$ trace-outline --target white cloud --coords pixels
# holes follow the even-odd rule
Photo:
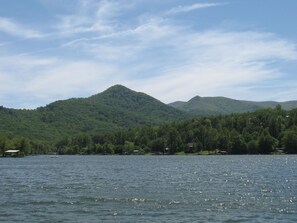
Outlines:
[[[176,57],[175,63],[170,63],[171,67],[161,74],[146,79],[132,80],[126,84],[138,90],[142,90],[166,102],[171,102],[177,100],[187,100],[196,95],[200,95],[205,96],[210,95],[215,96],[220,95],[244,99],[259,98],[258,91],[250,90],[260,82],[271,80],[276,80],[280,83],[284,74],[274,66],[270,64],[276,60],[291,61],[297,61],[297,54],[296,45],[267,33],[247,32],[226,32],[213,30],[208,32],[190,34],[172,37],[170,40],[162,44],[169,44],[172,48],[172,52],[171,57],[166,60]],[[273,92],[273,88],[261,94],[262,100],[270,98]],[[185,58],[179,62],[178,58]],[[160,54],[160,60],[164,59]]]
[[[111,85],[119,83],[136,90],[147,93],[165,102],[170,102],[178,100],[187,100],[196,95],[207,96],[226,96],[241,99],[254,99],[267,100],[276,94],[273,88],[262,91],[266,81],[270,84],[276,82],[288,87],[288,82],[282,79],[286,75],[277,63],[282,62],[296,62],[297,58],[296,44],[273,34],[254,31],[207,30],[203,32],[175,24],[171,17],[161,18],[156,15],[142,17],[135,22],[118,20],[118,16],[130,9],[133,4],[123,7],[119,4],[123,1],[97,1],[81,0],[82,4],[81,8],[72,14],[61,16],[58,28],[61,35],[61,40],[65,41],[61,48],[57,48],[52,57],[44,53],[38,56],[24,54],[20,56],[0,55],[0,94],[22,95],[25,100],[34,102],[40,106],[58,99],[86,96],[102,91]],[[202,8],[215,7],[223,4],[217,3],[201,3],[190,6],[182,6],[171,9],[169,14],[183,13]],[[282,99],[291,92],[278,94]]]
[[[25,38],[40,38],[44,37],[44,35],[37,31],[30,28],[25,27],[25,26],[18,23],[10,19],[6,18],[0,17],[0,32],[3,32],[8,34],[14,36]]]
[[[193,45],[198,46],[203,46],[208,47],[207,53],[212,55],[212,58],[214,58],[216,54],[219,58],[223,53],[224,57],[224,60],[231,60],[233,63],[239,61],[243,61],[248,62],[265,60],[269,59],[278,58],[286,60],[293,60],[297,59],[296,49],[296,45],[293,43],[277,37],[271,33],[255,32],[247,31],[249,32],[231,32],[225,31],[215,30],[213,31],[208,31],[188,36],[187,44],[189,42],[189,47]]]
[[[293,61],[297,58],[296,46],[290,42],[279,38],[271,34],[255,32],[231,32],[215,30],[204,32],[183,31],[181,36],[178,28],[168,25],[168,32],[158,33],[165,25],[161,23],[154,23],[149,25],[143,24],[124,35],[117,35],[113,38],[118,39],[117,44],[109,44],[109,42],[93,41],[75,45],[74,51],[83,51],[90,54],[93,60],[85,60],[71,61],[54,58],[43,58],[23,55],[21,60],[10,57],[0,60],[0,64],[2,68],[13,66],[15,70],[11,71],[13,75],[6,75],[12,86],[22,86],[20,87],[11,87],[12,91],[17,92],[30,98],[34,97],[45,104],[55,100],[72,97],[87,96],[99,92],[114,84],[121,83],[133,89],[147,93],[165,102],[171,102],[177,100],[187,100],[196,95],[207,96],[215,96],[219,95],[242,99],[260,98],[252,88],[262,81],[281,79],[284,74],[276,68],[270,66],[274,60]],[[260,95],[264,99],[268,99],[273,89]],[[142,42],[133,45],[137,39]],[[22,73],[23,77],[21,79],[18,73]]]
[[[227,4],[225,3],[196,3],[196,4],[185,6],[180,6],[173,8],[166,12],[167,15],[172,15],[181,13],[185,13],[190,12],[196,10],[207,8],[221,6]]]
[[[70,35],[82,33],[109,33],[114,31],[116,24],[114,18],[121,14],[125,9],[129,8],[133,4],[126,2],[110,1],[104,0],[100,1],[86,0],[82,0],[80,6],[74,14],[68,15],[59,16],[60,22],[56,27],[60,30],[60,33],[66,35]]]
[[[110,1],[104,0],[100,2],[99,1],[96,12],[96,19],[99,20],[104,20],[111,19],[116,16],[122,11],[124,10],[125,6],[124,4],[116,1]]]
[[[28,93],[34,94],[38,92],[39,94],[51,96],[54,95],[72,96],[76,96],[77,92],[81,93],[87,93],[89,94],[95,90],[105,83],[112,79],[113,69],[107,66],[88,61],[82,61],[72,62],[63,61],[57,63],[55,67],[50,68],[38,75],[36,75],[29,81],[24,90]]]
[[[109,32],[113,30],[112,26],[109,25],[104,23],[103,21],[99,21],[93,22],[93,20],[83,16],[74,15],[70,15],[68,16],[59,16],[60,20],[61,20],[59,24],[56,27],[59,31],[60,34],[65,35],[70,35],[82,33],[99,32]]]
[[[77,61],[57,60],[49,58],[40,58],[23,56],[21,62],[17,62],[13,65],[15,69],[10,69],[8,73],[3,72],[7,68],[2,66],[5,60],[0,60],[0,95],[16,95],[24,101],[17,106],[26,106],[26,108],[35,108],[33,107],[44,105],[59,99],[65,99],[73,97],[89,96],[104,90],[111,85],[115,84],[114,79],[120,79],[116,76],[121,72],[112,67],[92,61]],[[14,62],[8,59],[9,64],[6,66],[9,67]],[[9,102],[13,104],[14,100]]]
[[[191,32],[160,23],[149,24],[145,24],[121,34],[110,36],[111,40],[118,39],[123,41],[115,45],[99,42],[85,43],[76,47],[83,47],[87,51],[101,60],[106,60],[109,67],[121,67],[121,83],[139,91],[143,91],[165,102],[171,102],[177,100],[187,100],[196,95],[211,96],[219,95],[245,99],[260,98],[252,88],[262,81],[281,79],[285,75],[272,64],[276,60],[293,61],[297,59],[296,45],[269,33],[251,32],[229,32],[221,30],[215,30],[204,32]],[[261,94],[262,99],[267,99],[272,90]],[[118,65],[126,61],[125,66]],[[132,40],[127,42],[122,38]],[[143,75],[149,72],[149,77]],[[161,36],[159,30],[163,31]],[[163,26],[168,28],[163,30]]]

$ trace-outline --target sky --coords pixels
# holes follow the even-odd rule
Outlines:
[[[118,83],[134,90],[146,93],[165,103],[190,100],[193,96],[223,96],[241,100],[262,101],[272,100],[277,101],[297,100],[297,30],[296,26],[297,16],[297,0],[291,0],[82,0],[1,0],[0,5],[0,105],[5,107],[33,109],[55,101],[76,97],[87,97],[98,93]]]

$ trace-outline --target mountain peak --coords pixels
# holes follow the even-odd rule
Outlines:
[[[110,87],[103,92],[108,91],[120,91],[124,90],[127,91],[127,90],[131,91],[132,90],[120,84],[116,84],[116,85]]]
[[[124,97],[137,96],[141,93],[132,90],[122,85],[118,84],[110,87],[106,90],[99,94],[100,95],[104,97],[120,98]]]
[[[132,90],[122,85],[118,84],[113,86],[112,86],[107,89],[104,91],[100,93],[90,96],[89,99],[96,99],[104,97],[119,97],[128,94],[135,93],[137,93]]]
[[[199,101],[203,98],[199,96],[196,96],[194,97],[187,102]]]
[[[137,94],[139,92],[136,92],[122,85],[118,84],[113,86],[112,86],[107,89],[101,93],[97,95],[100,95],[111,96],[116,97],[125,96],[133,94]]]

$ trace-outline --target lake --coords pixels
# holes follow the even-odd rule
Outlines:
[[[41,222],[81,222],[85,223],[98,222],[261,222],[297,222],[297,155],[239,156],[225,156],[60,156],[54,159],[49,156],[34,156],[22,158],[0,158],[0,222],[26,222],[30,223]]]

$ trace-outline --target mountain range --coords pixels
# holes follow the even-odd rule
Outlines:
[[[187,102],[175,102],[167,105],[149,95],[131,90],[121,85],[116,85],[100,93],[87,98],[75,98],[53,102],[49,105],[32,110],[18,109],[11,109],[0,106],[0,133],[10,136],[21,135],[30,139],[51,142],[58,140],[62,137],[75,135],[83,132],[88,133],[99,133],[122,129],[139,127],[143,125],[157,125],[174,121],[189,119],[198,116],[214,115],[247,112],[249,112],[264,108],[274,107],[279,104],[285,109],[297,108],[297,101],[286,102],[282,103],[274,102],[260,102],[242,101],[221,97],[195,97]]]
[[[173,107],[192,114],[200,116],[215,115],[225,115],[233,113],[253,112],[260,109],[273,108],[279,105],[286,110],[290,110],[297,107],[297,101],[278,102],[272,101],[257,102],[251,101],[237,100],[224,97],[201,97],[197,96],[186,102],[179,101],[168,104]]]

